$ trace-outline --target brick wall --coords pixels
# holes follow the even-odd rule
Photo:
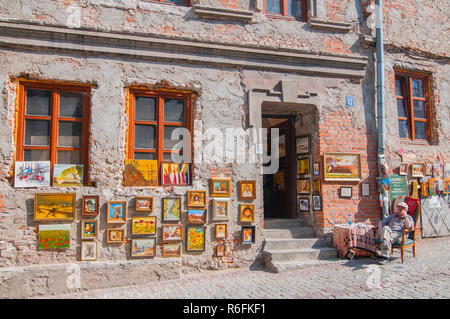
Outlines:
[[[326,9],[327,15],[328,20],[335,21],[344,21],[347,10],[348,0],[327,0],[327,5]]]

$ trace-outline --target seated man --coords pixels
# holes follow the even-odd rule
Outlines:
[[[378,228],[378,234],[380,234],[381,244],[381,257],[380,264],[385,264],[389,263],[392,244],[402,239],[403,230],[407,229],[411,230],[414,226],[414,222],[412,218],[407,214],[408,206],[405,202],[401,202],[396,205],[395,212],[380,222]]]

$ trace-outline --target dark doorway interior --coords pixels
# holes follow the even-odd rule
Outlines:
[[[279,128],[280,144],[279,171],[274,174],[265,174],[263,177],[264,213],[265,217],[274,218],[282,218],[291,219],[296,218],[296,167],[295,144],[295,116],[291,115],[263,115],[263,127],[268,129],[267,149],[270,153],[271,144],[270,143],[271,139],[270,128]]]

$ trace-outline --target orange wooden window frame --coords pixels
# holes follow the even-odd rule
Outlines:
[[[190,91],[182,91],[162,89],[130,88],[128,91],[129,104],[128,109],[129,122],[128,131],[128,136],[127,159],[134,159],[134,152],[152,153],[156,153],[156,158],[158,165],[158,172],[161,172],[161,163],[164,162],[164,154],[174,153],[172,151],[163,149],[164,137],[164,126],[183,127],[189,130],[191,135],[190,141],[191,151],[191,160],[193,157],[193,149],[192,145],[193,141],[193,99],[196,97],[194,93]],[[135,124],[144,124],[156,126],[156,148],[151,150],[140,149],[136,149],[134,144],[135,138]],[[137,96],[142,97],[151,97],[156,99],[156,121],[135,121],[135,101]],[[164,122],[164,98],[175,98],[184,100],[184,122]],[[161,175],[159,183],[161,186]]]
[[[407,117],[402,117],[398,116],[398,121],[407,121],[409,130],[410,138],[401,138],[401,140],[410,141],[428,141],[431,137],[431,118],[429,76],[425,74],[395,70],[395,81],[400,80],[400,81],[404,95],[397,95],[396,89],[396,85],[394,85],[394,92],[396,100],[403,100],[405,108],[407,113]],[[424,97],[417,97],[413,96],[412,81],[415,80],[419,80],[423,81]],[[415,122],[424,122],[426,126],[426,139],[416,139],[415,134]],[[425,118],[418,118],[414,116],[414,102],[415,100],[424,102],[425,112]]]
[[[91,86],[82,84],[70,84],[50,82],[43,82],[23,80],[19,80],[18,89],[18,115],[16,148],[15,161],[23,161],[24,157],[24,151],[28,149],[34,149],[49,150],[51,167],[57,163],[57,151],[81,151],[81,162],[84,166],[84,183],[89,184],[89,173],[88,149],[90,125],[90,114],[91,110],[90,99]],[[48,146],[26,146],[24,141],[25,135],[25,119],[45,120],[50,121],[50,133]],[[33,115],[26,115],[26,89],[46,90],[51,92],[51,114],[47,116]],[[82,118],[59,117],[59,102],[60,92],[74,92],[83,94],[83,114]],[[73,122],[82,123],[82,136],[81,147],[62,147],[58,146],[58,130],[60,121]]]
[[[281,6],[280,10],[281,14],[269,12],[267,12],[266,7],[266,2],[269,0],[264,0],[263,3],[263,11],[266,15],[270,17],[281,18],[296,19],[294,20],[306,21],[307,11],[307,1],[305,0],[301,0],[302,15],[301,17],[293,16],[288,15],[287,10],[287,0],[280,0]]]

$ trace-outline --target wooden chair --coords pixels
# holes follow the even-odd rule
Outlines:
[[[394,249],[400,249],[401,251],[401,256],[402,264],[404,261],[404,253],[406,248],[412,247],[413,258],[414,256],[415,258],[416,248],[416,231],[418,230],[417,226],[420,214],[420,201],[419,201],[415,209],[413,216],[414,224],[414,228],[411,230],[404,230],[403,232],[402,239],[400,243],[399,242],[393,243],[391,251],[391,255],[392,254],[394,253]]]

